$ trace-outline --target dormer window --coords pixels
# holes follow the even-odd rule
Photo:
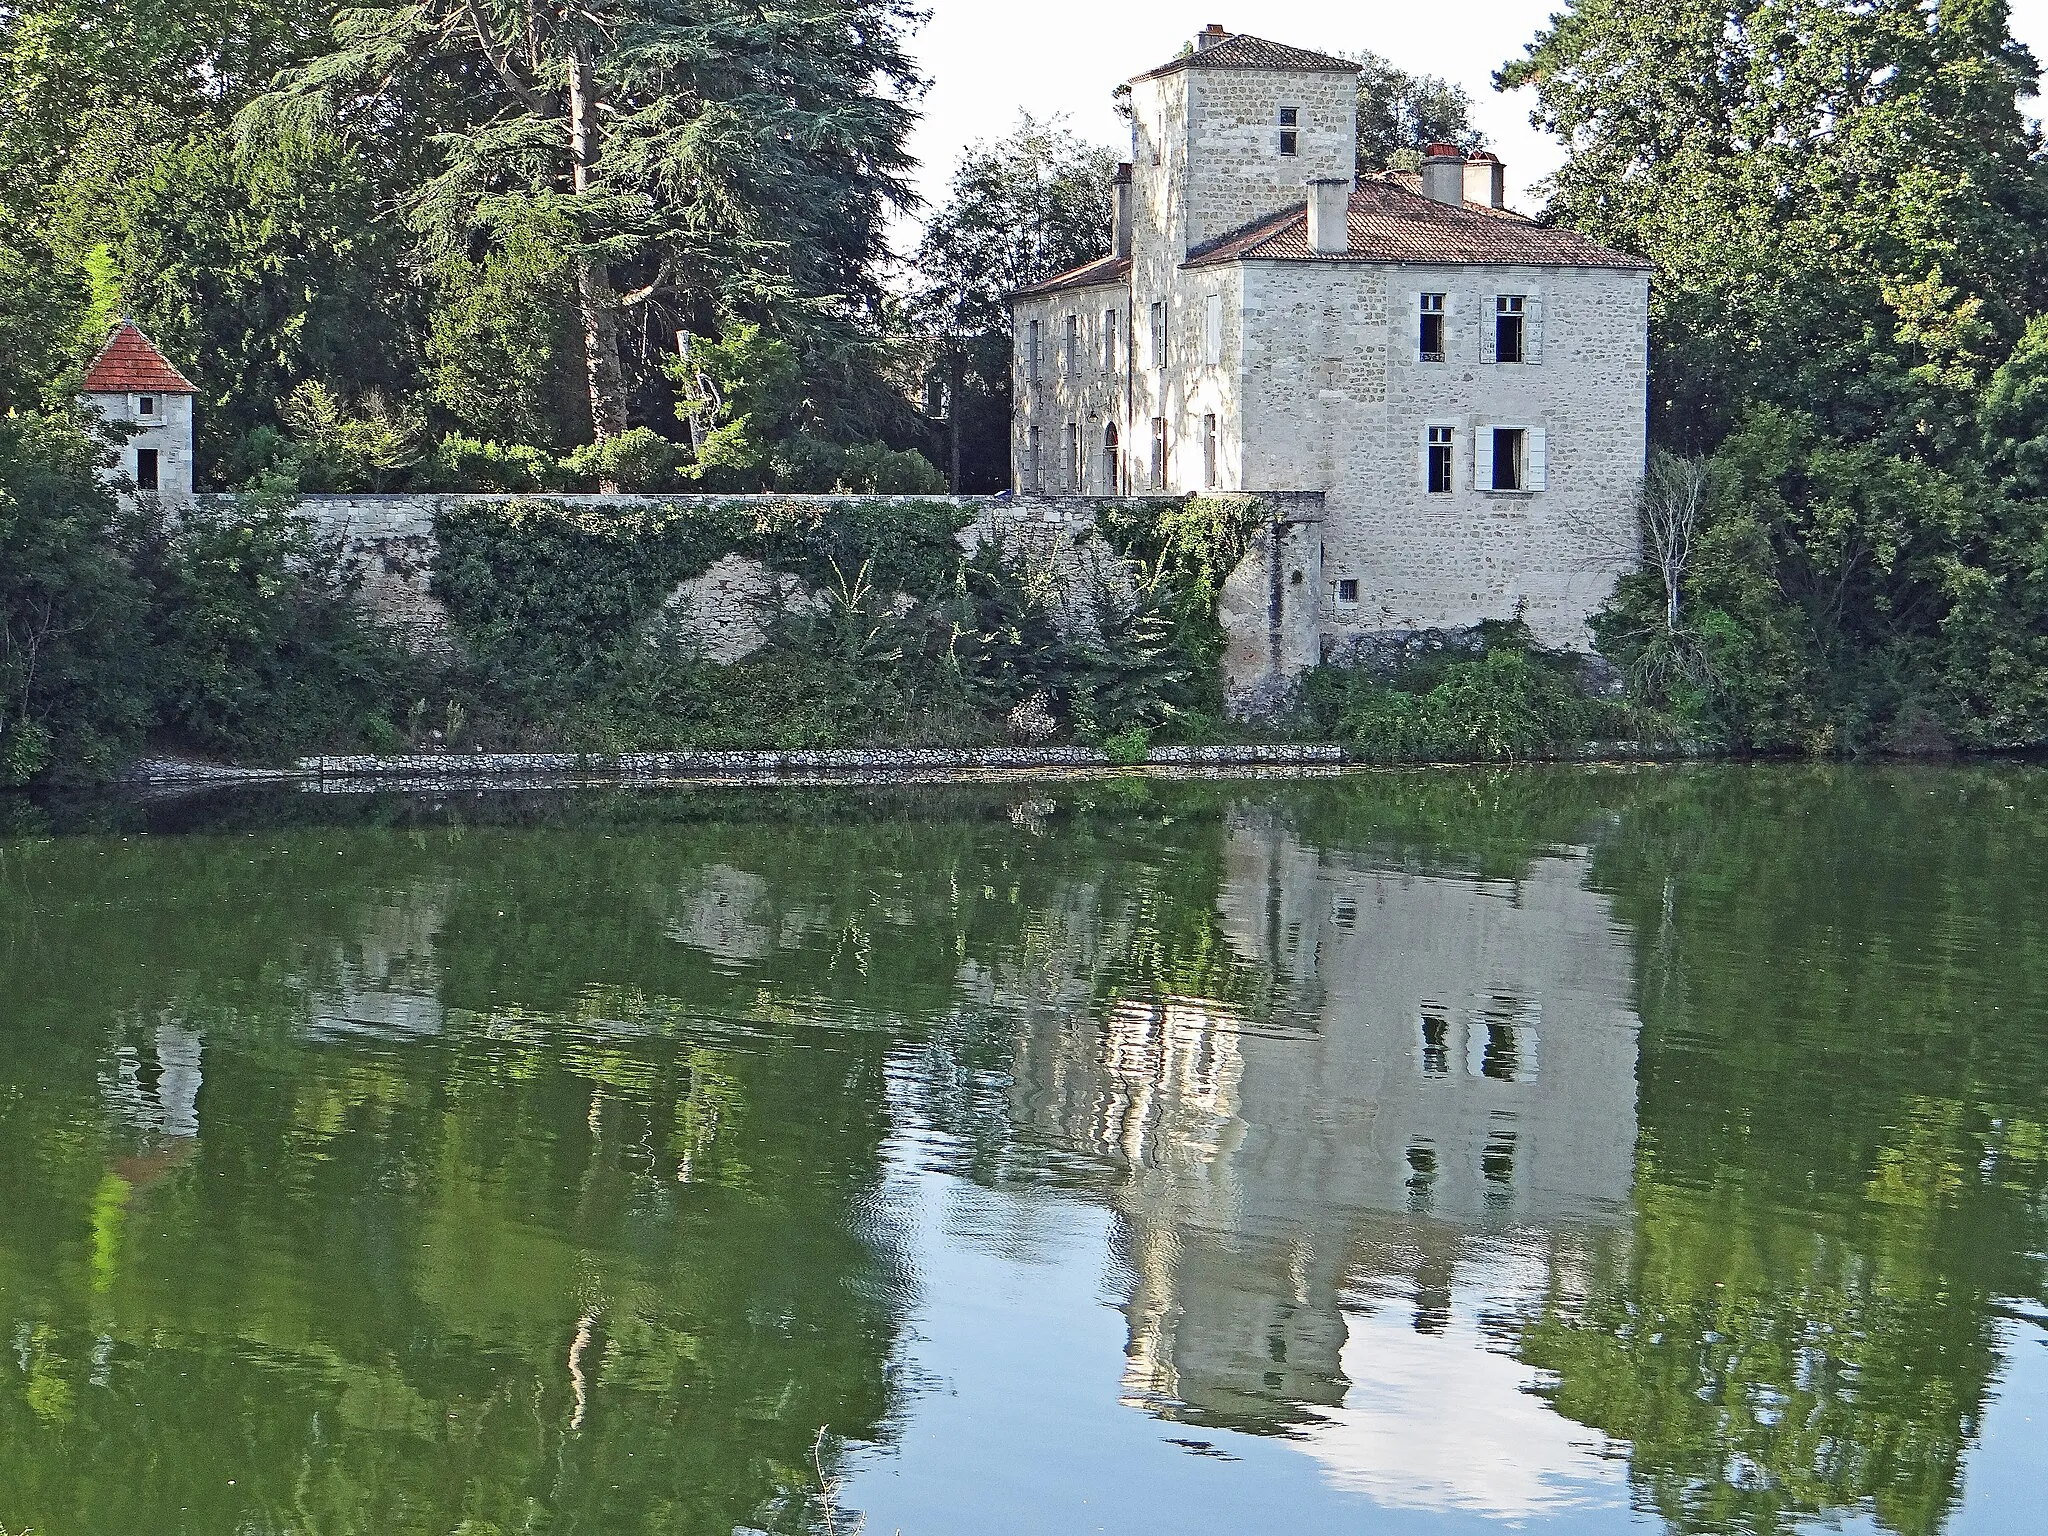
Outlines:
[[[1279,143],[1279,153],[1283,156],[1296,156],[1299,151],[1299,108],[1290,106],[1283,106],[1278,109]]]

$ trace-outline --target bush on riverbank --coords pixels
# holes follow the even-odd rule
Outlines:
[[[358,612],[340,555],[287,503],[251,496],[233,517],[195,509],[170,519],[148,502],[125,512],[95,476],[108,452],[81,419],[27,416],[0,419],[0,788],[42,779],[91,779],[116,773],[148,742],[187,752],[265,762],[337,742],[375,743],[373,727],[413,690],[415,665],[393,641]]]
[[[1521,624],[1494,624],[1481,627],[1478,655],[1449,654],[1420,661],[1384,676],[1363,668],[1320,667],[1307,674],[1302,684],[1301,732],[1315,739],[1341,741],[1355,758],[1372,762],[1463,761],[1528,761],[1579,748],[1589,741],[1634,738],[1638,724],[1623,702],[1588,695],[1579,679],[1580,658],[1539,649]]]

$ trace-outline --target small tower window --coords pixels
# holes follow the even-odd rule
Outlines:
[[[1336,595],[1338,603],[1345,605],[1356,605],[1359,600],[1360,583],[1357,578],[1343,578],[1336,583]]]
[[[136,458],[136,486],[138,491],[153,492],[160,490],[159,449],[137,449]]]
[[[1278,109],[1279,143],[1279,153],[1283,156],[1296,156],[1299,151],[1299,108],[1291,106],[1283,106]]]
[[[143,418],[151,418],[157,414],[156,405],[156,396],[145,394],[138,397],[138,415]]]

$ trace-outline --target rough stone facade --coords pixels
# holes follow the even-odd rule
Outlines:
[[[1521,615],[1543,643],[1578,649],[1590,644],[1587,620],[1639,559],[1636,501],[1647,446],[1648,274],[1642,264],[1498,209],[1496,161],[1452,162],[1455,214],[1406,185],[1351,202],[1333,247],[1309,242],[1306,184],[1353,177],[1354,78],[1347,65],[1253,38],[1206,35],[1198,53],[1135,80],[1128,261],[1105,261],[1015,296],[1018,360],[1012,440],[1018,487],[1091,493],[1114,484],[1139,493],[1321,491],[1327,497],[1314,578],[1318,643],[1288,651],[1292,668],[1377,631],[1456,628]],[[1496,360],[1494,320],[1501,299],[1521,301],[1525,360]],[[1513,443],[1521,489],[1496,490],[1488,472],[1495,441]],[[1422,295],[1443,303],[1442,360],[1423,356]],[[1449,487],[1430,490],[1430,429],[1449,433]],[[1113,363],[1103,332],[1121,326]],[[1399,228],[1386,244],[1387,202]],[[1086,447],[1076,474],[1070,445]]]
[[[190,500],[194,490],[193,416],[194,397],[188,393],[124,392],[87,392],[84,398],[108,423],[131,430],[119,451],[118,473],[129,486],[145,483],[140,468],[142,454],[152,452],[156,454],[157,478],[156,495],[169,504]],[[146,415],[141,408],[146,401],[151,408]]]

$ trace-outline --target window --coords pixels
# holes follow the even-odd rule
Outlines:
[[[1296,156],[1299,151],[1299,111],[1297,107],[1283,106],[1278,109],[1279,141],[1279,153],[1283,156]]]
[[[1343,578],[1336,583],[1337,602],[1344,605],[1355,605],[1359,600],[1360,584],[1357,578]]]
[[[156,396],[144,394],[138,397],[137,404],[137,414],[143,418],[151,418],[157,414],[156,405]]]
[[[1450,494],[1454,490],[1452,460],[1455,429],[1450,426],[1431,426],[1426,429],[1426,483],[1429,494]]]
[[[1526,432],[1518,428],[1495,428],[1491,430],[1492,450],[1492,467],[1491,488],[1496,491],[1520,491],[1525,489],[1524,459]]]
[[[1077,493],[1084,489],[1084,462],[1082,453],[1081,430],[1079,423],[1069,423],[1066,430],[1063,454],[1069,489]]]
[[[1120,488],[1119,435],[1116,424],[1112,421],[1105,426],[1102,449],[1103,457],[1103,487],[1109,494],[1116,494]]]
[[[1449,1019],[1441,1013],[1425,1011],[1421,1018],[1422,1071],[1425,1077],[1446,1077],[1449,1073],[1450,1053],[1449,1048],[1450,1026]]]
[[[1218,417],[1214,414],[1205,414],[1202,421],[1203,440],[1204,488],[1213,489],[1218,485]]]
[[[1422,293],[1420,299],[1419,360],[1426,363],[1442,363],[1445,359],[1446,294],[1441,293]]]
[[[1040,489],[1040,429],[1034,425],[1028,430],[1028,448],[1026,466],[1026,481],[1025,488],[1028,494],[1037,494]]]
[[[1152,418],[1152,433],[1150,476],[1151,488],[1155,490],[1165,490],[1167,482],[1168,429],[1165,418]]]
[[[1167,366],[1167,337],[1166,333],[1167,307],[1164,301],[1152,303],[1150,313],[1151,322],[1150,333],[1150,365],[1157,370]]]
[[[1026,379],[1029,384],[1036,385],[1041,379],[1041,321],[1034,319],[1028,323],[1026,358]]]
[[[1223,309],[1223,298],[1221,294],[1207,295],[1205,310],[1204,345],[1204,363],[1211,366],[1221,365],[1222,359]]]
[[[135,484],[139,491],[154,492],[160,489],[159,449],[137,449]]]
[[[1103,318],[1102,368],[1105,373],[1115,374],[1117,367],[1118,341],[1118,311],[1113,309],[1105,312]]]
[[[1525,329],[1526,301],[1522,295],[1501,295],[1496,298],[1494,360],[1501,363],[1520,363],[1524,361],[1526,333]]]
[[[1069,314],[1066,318],[1066,371],[1069,377],[1078,378],[1081,372],[1081,348],[1079,319],[1077,314]]]

